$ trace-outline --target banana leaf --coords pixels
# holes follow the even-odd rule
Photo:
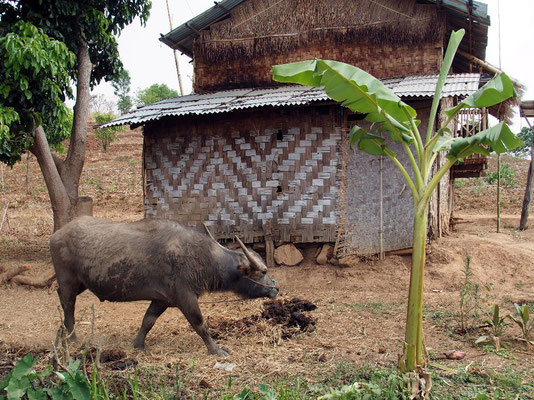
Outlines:
[[[413,139],[410,134],[411,121],[417,114],[415,110],[404,102],[380,81],[368,73],[354,66],[340,62],[316,59],[315,60],[272,66],[273,79],[280,82],[296,83],[309,86],[319,87],[323,86],[326,93],[329,97],[355,112],[366,114],[365,120],[378,124],[379,129],[388,131],[393,140],[411,143]]]

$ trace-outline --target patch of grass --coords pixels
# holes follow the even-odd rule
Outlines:
[[[444,327],[449,326],[453,319],[454,321],[455,313],[451,311],[446,309],[429,308],[424,311],[424,318],[430,318],[433,324],[437,326]]]
[[[132,159],[126,156],[119,156],[115,158],[114,161],[121,162],[131,162],[132,160]]]
[[[484,394],[488,395],[490,399],[501,399],[494,394],[498,390],[502,390],[512,399],[532,398],[534,394],[534,383],[532,371],[519,371],[509,368],[499,371],[472,366],[470,369],[459,368],[456,374],[447,376],[433,375],[433,381],[434,385],[432,392],[434,398],[446,400],[474,399],[480,394]]]
[[[396,310],[396,305],[388,304],[381,302],[363,302],[361,303],[342,303],[342,305],[350,309],[361,311],[365,311],[370,312],[376,315],[390,312]]]
[[[484,191],[487,186],[486,182],[481,178],[473,178],[471,179],[472,183],[472,193],[477,197],[481,196],[484,192]]]
[[[126,373],[114,372],[101,373],[93,367],[92,372],[88,372],[88,379],[82,372],[79,361],[75,361],[71,371],[76,380],[68,383],[70,388],[75,384],[93,399],[212,399],[235,400],[302,400],[322,398],[327,399],[374,399],[379,400],[408,399],[411,395],[411,391],[407,389],[408,375],[399,374],[394,363],[385,368],[371,365],[356,366],[348,362],[337,363],[333,372],[320,377],[313,383],[299,379],[283,380],[278,379],[252,387],[234,389],[231,377],[226,388],[221,390],[207,388],[197,381],[193,374],[195,366],[194,360],[185,367],[176,366],[168,368],[142,367]],[[444,375],[440,370],[431,370],[433,383],[431,398],[445,400],[468,399],[525,399],[534,397],[534,378],[532,370],[519,371],[510,367],[500,370],[494,370],[470,363],[468,367],[458,369],[456,373]],[[57,379],[50,366],[45,366],[43,371],[34,371],[26,359],[28,367],[22,370],[20,365],[16,374],[9,373],[5,379],[0,379],[0,398],[8,391],[19,390],[17,385],[6,386],[11,378],[20,380],[22,372],[35,381],[34,389],[44,391],[67,387],[63,381]],[[499,390],[510,397],[500,397]],[[48,379],[37,381],[40,376]],[[37,388],[43,386],[43,390]]]
[[[103,187],[99,179],[95,177],[94,177],[87,180],[87,184],[96,186],[96,188],[100,191],[104,190],[103,189]]]
[[[457,188],[461,188],[465,186],[466,184],[466,179],[464,178],[458,178],[454,180],[454,187]]]
[[[485,345],[482,350],[486,353],[491,353],[499,356],[503,358],[513,360],[517,360],[517,358],[513,353],[513,351],[506,349],[502,347],[501,348],[497,350],[494,345]],[[506,342],[501,342],[501,346],[505,346]]]

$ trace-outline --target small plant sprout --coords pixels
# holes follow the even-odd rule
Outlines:
[[[514,306],[516,313],[515,315],[510,315],[510,318],[521,328],[523,337],[527,344],[527,347],[531,347],[534,343],[528,339],[534,324],[530,318],[530,313],[528,304],[523,304],[520,306],[516,303],[514,303]]]
[[[494,304],[490,309],[488,316],[489,317],[485,322],[490,328],[496,351],[499,351],[501,346],[500,342],[500,338],[503,334],[509,325],[506,321],[508,316],[501,317],[500,312],[500,308],[498,304]],[[476,342],[477,344],[483,342],[489,338],[486,336],[481,336]]]
[[[471,256],[467,256],[466,261],[462,270],[463,276],[463,283],[460,292],[459,307],[459,311],[457,316],[459,332],[463,334],[474,329],[477,324],[480,320],[480,285],[474,281],[474,274],[471,267]]]

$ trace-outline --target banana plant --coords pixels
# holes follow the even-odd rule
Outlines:
[[[514,307],[517,315],[510,315],[510,318],[521,328],[523,336],[527,344],[530,345],[534,344],[533,342],[529,341],[529,336],[531,331],[534,327],[534,322],[530,318],[530,314],[529,305],[525,304],[519,305],[516,303],[514,303]]]
[[[443,125],[435,130],[435,123],[442,91],[454,57],[465,31],[452,32],[438,80],[430,112],[426,134],[419,131],[416,111],[404,102],[381,82],[370,74],[354,66],[339,62],[319,59],[273,66],[272,70],[274,81],[293,83],[316,87],[323,87],[328,96],[353,111],[365,115],[364,120],[372,123],[369,130],[356,126],[350,131],[350,145],[370,154],[389,157],[403,175],[412,193],[414,204],[413,249],[407,312],[404,351],[398,367],[403,371],[414,371],[425,364],[423,344],[422,314],[423,308],[423,283],[429,202],[433,192],[443,177],[456,162],[474,153],[488,154],[492,151],[502,153],[520,146],[521,142],[503,122],[469,137],[451,137],[449,127],[461,109],[489,107],[516,95],[511,79],[503,73],[496,76],[484,86],[445,112],[446,117]],[[388,134],[392,140],[401,144],[408,157],[409,165],[403,165],[385,141],[384,134]],[[434,162],[441,151],[446,153],[446,161],[432,174]],[[411,167],[413,175],[408,172]]]

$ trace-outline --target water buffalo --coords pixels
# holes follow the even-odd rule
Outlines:
[[[261,258],[249,250],[240,242],[243,252],[229,250],[218,243],[212,237],[169,220],[147,219],[131,223],[115,222],[84,216],[75,219],[54,233],[50,240],[51,253],[59,287],[58,292],[65,317],[65,327],[69,333],[73,332],[75,303],[77,295],[88,289],[102,301],[126,301],[151,300],[134,343],[135,348],[144,349],[146,336],[160,315],[169,307],[178,307],[194,329],[203,340],[210,354],[227,356],[228,352],[218,346],[211,337],[198,305],[198,298],[203,292],[222,291],[232,291],[246,298],[274,297],[279,293],[275,283],[266,275],[267,269]]]

